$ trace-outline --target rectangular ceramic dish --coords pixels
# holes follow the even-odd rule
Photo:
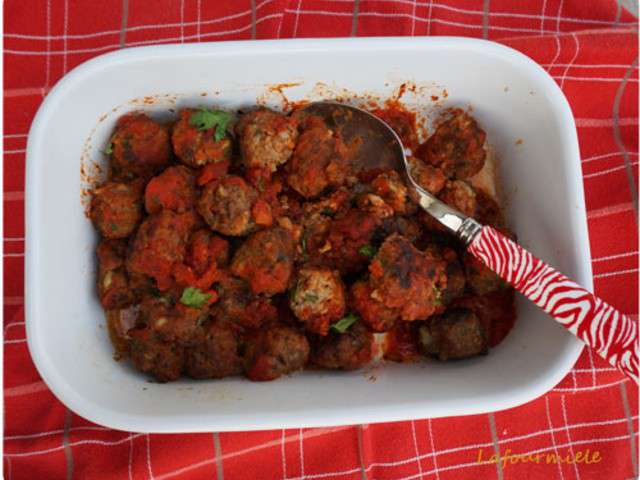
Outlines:
[[[168,384],[151,383],[123,362],[115,362],[94,285],[96,236],[80,199],[85,185],[80,166],[103,162],[102,151],[118,116],[135,108],[155,113],[188,105],[215,104],[229,109],[261,103],[281,105],[283,88],[273,88],[272,84],[289,84],[285,93],[290,100],[327,98],[344,89],[389,97],[401,82],[410,81],[419,86],[405,97],[409,105],[422,110],[470,105],[497,154],[509,221],[524,246],[588,288],[592,287],[588,237],[577,136],[570,108],[556,83],[529,58],[509,48],[486,41],[446,37],[413,39],[387,38],[238,42],[142,47],[110,53],[83,64],[60,81],[44,100],[30,131],[27,152],[27,230],[26,293],[28,346],[40,374],[57,397],[76,413],[96,423],[119,429],[147,432],[227,431],[344,424],[472,414],[508,408],[533,400],[554,386],[572,368],[583,344],[526,301],[518,299],[518,322],[509,337],[487,356],[461,362],[406,365],[389,364],[362,372],[307,372],[270,383],[253,383],[241,378],[199,382],[184,380]]]

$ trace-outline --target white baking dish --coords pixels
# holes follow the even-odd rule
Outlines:
[[[26,314],[29,349],[41,376],[58,398],[75,412],[97,423],[120,429],[149,432],[226,431],[343,424],[473,414],[514,407],[542,395],[568,373],[582,349],[581,343],[526,301],[518,299],[518,323],[506,340],[486,357],[456,363],[390,364],[362,373],[307,372],[270,383],[253,383],[241,378],[216,381],[154,384],[125,364],[114,362],[102,311],[94,290],[94,251],[96,236],[81,204],[81,159],[102,162],[102,149],[118,115],[141,106],[153,112],[188,104],[213,103],[231,108],[254,104],[256,100],[277,103],[281,100],[277,91],[265,94],[265,84],[299,83],[286,91],[290,99],[325,97],[332,88],[316,86],[316,82],[386,96],[403,80],[430,84],[440,106],[471,104],[499,157],[501,178],[508,197],[508,218],[523,245],[588,288],[592,287],[589,249],[578,144],[572,112],[559,88],[543,69],[520,53],[492,42],[457,38],[374,38],[364,39],[306,40],[216,43],[135,48],[104,55],[82,65],[61,80],[45,99],[32,125],[27,148],[27,200]],[[426,108],[433,108],[427,87],[418,101]],[[145,105],[144,96],[156,96],[154,105]]]

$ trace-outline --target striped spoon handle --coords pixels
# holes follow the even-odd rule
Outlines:
[[[517,244],[491,227],[484,226],[471,242],[467,250],[483,262],[503,279],[560,323],[611,364],[619,369],[628,376],[638,382],[638,367],[639,351],[637,323],[537,258]]]

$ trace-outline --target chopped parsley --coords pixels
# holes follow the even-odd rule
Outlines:
[[[181,303],[187,306],[198,308],[203,307],[212,296],[212,294],[203,292],[199,289],[194,287],[188,287],[184,289],[184,290],[180,299]]]
[[[361,255],[369,258],[373,258],[377,252],[376,248],[369,244],[362,246],[358,251]]]
[[[104,152],[107,155],[111,155],[113,152],[113,144],[114,143],[110,142],[105,149]]]
[[[358,316],[353,314],[349,314],[332,324],[330,328],[334,331],[340,333],[344,333],[355,323],[359,320]]]
[[[196,112],[192,114],[189,121],[190,125],[197,127],[201,131],[207,130],[215,128],[214,135],[215,141],[221,141],[225,136],[228,124],[231,119],[231,114],[228,112],[206,108],[202,107]]]

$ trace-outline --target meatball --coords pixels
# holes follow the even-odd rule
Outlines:
[[[177,214],[169,210],[163,210],[146,218],[138,230],[131,244],[126,263],[128,271],[132,273],[146,275],[155,279],[161,291],[171,286],[171,276],[174,265],[183,260],[190,230],[194,222],[193,215],[188,213]]]
[[[195,308],[179,303],[175,303],[167,297],[147,297],[140,303],[139,310],[138,322],[147,326],[161,339],[170,342],[177,343],[184,346],[189,346],[193,344],[201,327],[207,319],[208,313],[207,308]]]
[[[341,318],[345,312],[345,292],[344,285],[338,272],[327,268],[321,267],[306,266],[299,269],[297,279],[290,296],[290,306],[296,317],[305,324],[306,330],[321,335],[326,335],[332,322]]]
[[[230,276],[222,279],[217,288],[220,297],[218,301],[214,306],[212,312],[215,317],[226,321],[243,328],[252,328],[256,329],[274,322],[278,317],[278,313],[276,307],[272,305],[270,299],[256,296],[252,293],[248,283],[242,280]]]
[[[483,147],[486,136],[485,132],[480,128],[475,120],[468,114],[459,109],[451,112],[451,118],[440,124],[432,136],[417,150],[416,155],[432,165],[441,169],[448,178],[467,179],[480,171],[484,165],[486,153]]]
[[[395,213],[402,215],[406,215],[415,211],[415,205],[409,200],[407,188],[397,172],[391,171],[380,174],[372,181],[371,185],[375,193],[383,199],[385,203],[392,207]]]
[[[184,369],[186,374],[191,377],[197,379],[220,378],[236,375],[242,373],[242,359],[239,353],[239,343],[237,331],[229,324],[223,321],[215,320],[203,329],[194,346],[185,350],[185,362]]]
[[[126,252],[126,244],[121,240],[102,240],[97,248],[97,254],[99,263],[98,274],[98,293],[102,306],[106,309],[124,308],[132,304],[136,299],[134,292],[130,287],[126,270],[124,267],[124,260]]]
[[[303,204],[299,209],[291,208],[292,220],[300,224],[301,229],[299,237],[298,255],[303,259],[316,256],[321,254],[320,249],[324,247],[326,252],[326,242],[328,233],[334,219],[344,208],[348,206],[349,194],[345,189],[339,189],[334,193],[315,202],[308,202]]]
[[[498,204],[491,196],[482,190],[476,190],[476,219],[483,224],[492,226],[502,231],[506,230],[506,222],[503,213]]]
[[[142,218],[141,197],[140,190],[137,185],[113,182],[108,182],[94,191],[90,209],[90,218],[103,237],[113,239],[119,239],[128,237],[135,230]]]
[[[448,305],[453,300],[463,295],[467,284],[465,275],[465,271],[455,251],[451,248],[445,246],[435,245],[431,244],[425,249],[425,253],[437,259],[443,259],[446,263],[445,271],[447,280],[446,286],[442,291],[441,299],[444,305]]]
[[[446,177],[440,169],[424,163],[421,159],[411,156],[408,159],[411,175],[415,182],[427,191],[435,195],[436,195],[444,188],[446,181]]]
[[[412,217],[394,216],[384,220],[375,232],[373,242],[376,243],[381,243],[389,236],[394,233],[397,233],[407,239],[412,243],[418,240],[423,235],[423,230],[419,223]]]
[[[469,289],[474,293],[478,295],[483,295],[497,290],[506,288],[507,284],[492,270],[488,267],[480,260],[476,258],[470,253],[466,253],[463,258]]]
[[[418,322],[398,322],[386,335],[384,339],[384,359],[396,362],[415,362],[421,360],[422,356],[419,345],[418,336]]]
[[[218,182],[208,183],[202,192],[197,205],[198,211],[211,228],[225,235],[234,236],[241,236],[246,235],[254,229],[255,225],[252,215],[252,207],[257,198],[257,192],[240,177],[231,175],[225,177]]]
[[[175,153],[183,164],[191,167],[198,168],[208,164],[226,162],[230,161],[232,150],[232,143],[230,139],[217,132],[219,128],[224,134],[230,113],[204,109],[185,109],[180,111],[179,119],[174,125],[171,139]],[[203,124],[199,124],[199,117],[217,115],[224,117],[222,123],[216,123],[212,128],[201,129]]]
[[[209,230],[204,228],[195,231],[191,236],[185,258],[185,262],[192,267],[196,274],[202,274],[212,265],[219,267],[223,267],[228,264],[230,255],[229,248],[229,242],[221,237],[214,234]]]
[[[321,255],[321,262],[327,265],[343,274],[355,273],[364,268],[370,259],[372,252],[372,239],[379,220],[370,213],[364,212],[358,209],[349,209],[346,213],[334,220],[331,224],[325,241],[318,251]]]
[[[184,364],[184,349],[180,346],[176,344],[167,342],[158,337],[150,328],[135,328],[129,331],[129,356],[134,366],[139,370],[144,373],[152,375],[158,382],[166,382],[175,380],[179,378],[182,372]]]
[[[471,217],[475,216],[476,208],[476,193],[470,185],[464,181],[460,180],[448,181],[444,189],[440,192],[439,197],[443,202],[452,207],[455,208],[464,214]]]
[[[442,304],[441,296],[442,290],[446,285],[445,264],[443,260],[424,254],[418,250],[405,238],[394,233],[386,239],[369,266],[370,275],[369,282],[372,288],[371,298],[382,303],[388,308],[398,310],[402,320],[409,321],[426,318],[436,312]]]
[[[288,171],[287,182],[293,189],[306,198],[316,197],[328,187],[339,187],[344,183],[348,174],[348,167],[346,157],[346,148],[339,135],[329,129],[320,117],[308,116],[305,121],[291,160],[287,163]]]
[[[380,196],[370,193],[361,194],[357,199],[357,205],[359,209],[370,214],[377,219],[382,220],[390,218],[394,216],[394,209],[383,200]]]
[[[373,113],[389,125],[396,133],[400,138],[405,148],[414,149],[417,144],[416,125],[416,114],[405,110],[397,104],[391,104],[388,108],[375,110]]]
[[[318,367],[328,369],[355,370],[369,363],[372,357],[374,341],[373,334],[366,329],[361,323],[357,322],[344,333],[330,332],[327,336],[319,338],[312,346],[311,357],[311,363]]]
[[[372,289],[368,282],[364,281],[356,281],[351,288],[351,305],[360,315],[363,322],[369,329],[375,332],[385,332],[391,330],[398,319],[399,315],[397,309],[392,309],[387,307],[380,301],[372,297]]]
[[[297,123],[295,119],[267,109],[261,109],[243,115],[236,126],[236,131],[239,137],[240,147],[243,163],[247,169],[258,169],[270,172],[274,172],[281,165],[287,162],[292,155],[298,136]]]
[[[488,332],[477,316],[471,310],[459,308],[460,309],[450,309],[443,314],[434,316],[419,328],[419,336],[421,345],[425,354],[436,357],[442,361],[465,358],[488,353]]]
[[[232,260],[230,268],[231,272],[238,277],[246,280],[249,284],[253,293],[270,296],[286,291],[293,268],[293,242],[288,231],[280,227],[260,231],[253,234],[238,248]]]
[[[512,328],[515,322],[516,316],[514,291],[511,287],[503,290],[497,290],[481,296],[468,296],[457,299],[453,302],[452,306],[457,307],[466,308],[474,312],[478,317],[488,333],[490,347],[494,347],[500,343],[506,336]]]
[[[155,213],[164,208],[178,212],[182,212],[195,207],[196,189],[194,176],[190,170],[183,166],[174,166],[166,169],[159,175],[151,179],[146,187],[145,194],[145,206],[148,213]]]
[[[264,381],[273,380],[281,376],[303,368],[307,361],[310,349],[309,344],[305,336],[286,326],[275,326],[267,330],[255,331],[245,339],[244,365],[246,374],[249,379],[256,381]]]
[[[159,172],[169,164],[172,156],[168,128],[152,120],[143,113],[134,113],[122,117],[118,122],[110,143],[111,155],[111,167],[113,176],[119,178],[128,178],[137,177],[148,178]]]

